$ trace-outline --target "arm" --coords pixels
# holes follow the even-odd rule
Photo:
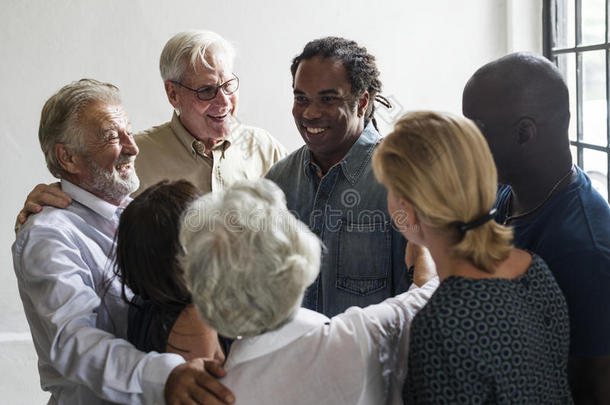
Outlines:
[[[96,290],[95,279],[102,276],[98,269],[91,269],[70,231],[55,227],[37,227],[20,234],[13,248],[13,257],[20,293],[35,345],[39,354],[39,363],[51,367],[53,378],[57,374],[73,383],[86,386],[98,396],[114,402],[130,404],[145,404],[162,402],[164,396],[177,397],[176,386],[182,391],[200,393],[198,387],[203,383],[214,386],[203,369],[187,363],[178,355],[140,352],[127,342],[97,327],[104,315],[100,299]]]
[[[15,229],[25,222],[29,215],[39,213],[43,206],[53,206],[59,208],[66,208],[72,201],[69,195],[63,192],[60,187],[59,183],[54,183],[49,185],[43,184],[38,184],[28,195],[22,209],[18,214]]]

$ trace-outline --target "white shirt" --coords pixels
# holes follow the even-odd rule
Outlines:
[[[297,311],[293,319],[279,329],[254,337],[235,341],[225,365],[228,375],[220,381],[235,393],[236,404],[266,405],[283,404],[297,405],[302,404],[330,405],[349,404],[402,404],[402,387],[406,372],[409,326],[416,313],[423,307],[438,285],[437,277],[421,288],[411,287],[409,291],[381,303],[364,308],[352,307],[345,312],[330,319],[321,314],[302,308]]]
[[[120,297],[120,283],[115,279],[104,296],[105,285],[112,274],[113,239],[122,208],[108,203],[67,181],[62,180],[62,189],[73,198],[73,203],[66,209],[44,207],[41,213],[31,216],[18,232],[12,248],[14,266],[21,298],[39,359],[38,364],[42,388],[51,392],[50,404],[104,404],[104,400],[128,404],[164,403],[163,392],[166,380],[172,369],[184,361],[180,356],[174,354],[142,353],[125,340],[127,324],[127,305]]]

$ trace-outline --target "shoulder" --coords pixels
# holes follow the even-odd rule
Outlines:
[[[81,245],[80,240],[85,238],[78,229],[84,226],[88,226],[85,220],[76,213],[68,209],[61,209],[53,207],[45,206],[40,213],[30,216],[24,225],[22,225],[17,233],[15,241],[12,248],[14,259],[18,256],[24,255],[24,259],[28,259],[26,256],[37,256],[30,259],[39,260],[41,255],[49,255],[54,253],[45,249],[54,249],[63,246],[68,246],[73,249]]]
[[[134,135],[134,138],[138,147],[141,148],[150,146],[157,142],[164,140],[173,134],[169,121],[165,123],[140,132]]]
[[[295,174],[297,170],[302,170],[304,162],[305,154],[309,151],[305,145],[286,156],[272,166],[266,176],[269,179],[276,181],[276,182],[283,179],[287,179],[287,177]]]

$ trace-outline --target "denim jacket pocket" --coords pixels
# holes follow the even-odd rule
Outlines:
[[[380,220],[376,222],[357,223],[342,221],[338,240],[336,288],[361,296],[370,295],[387,287],[391,260],[391,225],[389,221]]]

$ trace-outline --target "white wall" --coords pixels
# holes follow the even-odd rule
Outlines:
[[[513,50],[541,50],[541,2],[537,0],[403,0],[373,2],[365,0],[254,1],[250,0],[216,1],[104,0],[92,1],[4,0],[0,36],[2,50],[0,108],[2,115],[0,122],[0,188],[5,196],[0,201],[0,244],[4,250],[0,262],[0,399],[12,404],[42,402],[46,396],[40,391],[32,346],[17,291],[9,249],[14,239],[13,223],[27,193],[35,184],[53,180],[46,170],[37,139],[37,129],[41,107],[48,97],[66,83],[86,76],[114,83],[121,88],[125,105],[136,131],[169,120],[171,111],[165,97],[157,65],[161,48],[171,35],[185,29],[202,28],[216,31],[234,42],[239,50],[236,70],[241,80],[240,119],[249,124],[266,128],[292,150],[302,144],[292,121],[289,63],[308,40],[327,35],[337,35],[355,39],[377,56],[386,95],[399,104],[398,110],[415,109],[439,109],[460,113],[461,92],[467,78],[479,65]],[[398,112],[384,115],[390,121]]]

